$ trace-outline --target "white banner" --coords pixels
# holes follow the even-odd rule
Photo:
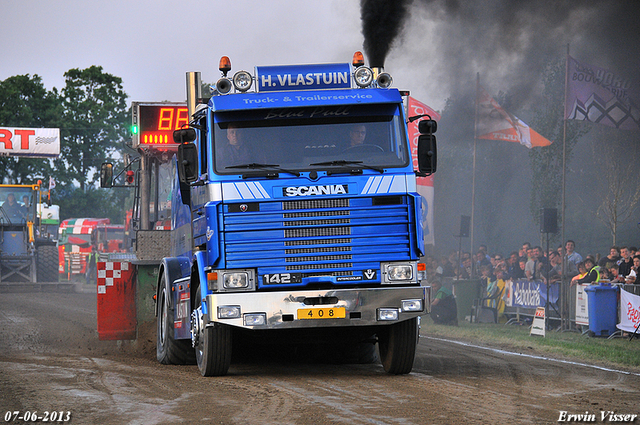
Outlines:
[[[57,128],[18,128],[0,127],[0,156],[35,157],[41,157],[45,158],[58,157],[60,153],[60,130]]]
[[[617,328],[627,332],[634,332],[640,323],[640,296],[628,292],[621,288],[620,289],[620,322],[617,326]]]
[[[584,290],[590,286],[589,284],[575,284],[576,291],[575,312],[575,323],[578,325],[582,325],[589,326],[588,301],[588,297],[586,291]]]

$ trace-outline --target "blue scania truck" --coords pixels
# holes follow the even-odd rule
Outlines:
[[[390,87],[392,78],[380,69],[366,67],[359,51],[352,63],[256,67],[253,74],[242,70],[230,76],[230,60],[223,56],[220,66],[222,76],[211,90],[212,97],[202,100],[200,73],[187,73],[187,100],[189,122],[172,134],[178,149],[173,163],[170,252],[159,265],[156,299],[157,331],[157,359],[164,364],[180,364],[195,360],[203,377],[227,374],[233,350],[244,349],[237,341],[284,342],[318,346],[361,362],[379,358],[386,372],[405,375],[412,369],[419,332],[420,317],[429,312],[430,292],[419,259],[424,253],[422,217],[426,217],[425,206],[416,188],[416,176],[436,171],[435,121],[421,116],[416,171],[407,134],[407,118],[401,91]]]

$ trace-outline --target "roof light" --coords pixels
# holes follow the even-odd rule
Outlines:
[[[373,79],[373,73],[371,69],[367,67],[362,66],[357,69],[354,73],[354,77],[356,84],[360,87],[367,87],[372,83]]]
[[[364,64],[364,58],[362,52],[358,51],[356,51],[353,56],[352,65],[357,68],[363,66]]]
[[[236,90],[243,92],[249,90],[252,84],[252,77],[250,73],[246,71],[239,71],[234,75],[233,80],[233,84]]]
[[[231,70],[231,66],[230,59],[226,56],[222,56],[220,60],[219,66],[219,70],[224,74],[222,75],[226,77],[228,72]]]

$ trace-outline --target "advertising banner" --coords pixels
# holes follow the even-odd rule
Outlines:
[[[57,128],[20,128],[0,127],[0,156],[34,157],[53,158],[58,157],[60,153],[60,130]]]
[[[516,280],[516,281],[511,282],[511,290],[507,292],[511,294],[510,306],[514,307],[529,308],[534,309],[540,306],[545,306],[547,298],[547,285],[541,281]],[[549,302],[553,304],[557,304],[559,297],[559,284],[551,284],[549,291]]]
[[[568,56],[568,81],[565,114],[566,119],[582,120],[602,124],[624,130],[640,130],[640,110],[637,105],[640,100],[639,87],[620,74],[576,60]]]
[[[631,293],[621,288],[620,293],[620,322],[617,326],[617,328],[627,332],[634,332],[640,324],[640,296]]]
[[[588,297],[586,291],[584,290],[590,286],[589,284],[576,284],[576,293],[575,316],[575,323],[579,325],[589,326],[588,301]]]

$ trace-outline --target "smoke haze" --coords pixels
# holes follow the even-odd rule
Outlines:
[[[634,76],[640,68],[640,2],[617,0],[573,1],[564,0],[524,1],[502,0],[477,1],[461,0],[425,0],[404,1],[361,0],[362,31],[365,52],[372,67],[399,49],[410,54],[411,64],[406,63],[407,54],[395,55],[405,62],[394,67],[411,65],[414,75],[427,68],[430,73],[425,91],[457,97],[467,90],[475,89],[475,74],[480,73],[481,81],[491,91],[509,91],[517,107],[523,104],[536,92],[545,65],[550,59],[564,57],[569,43],[572,56],[581,61],[614,70],[628,77]]]

